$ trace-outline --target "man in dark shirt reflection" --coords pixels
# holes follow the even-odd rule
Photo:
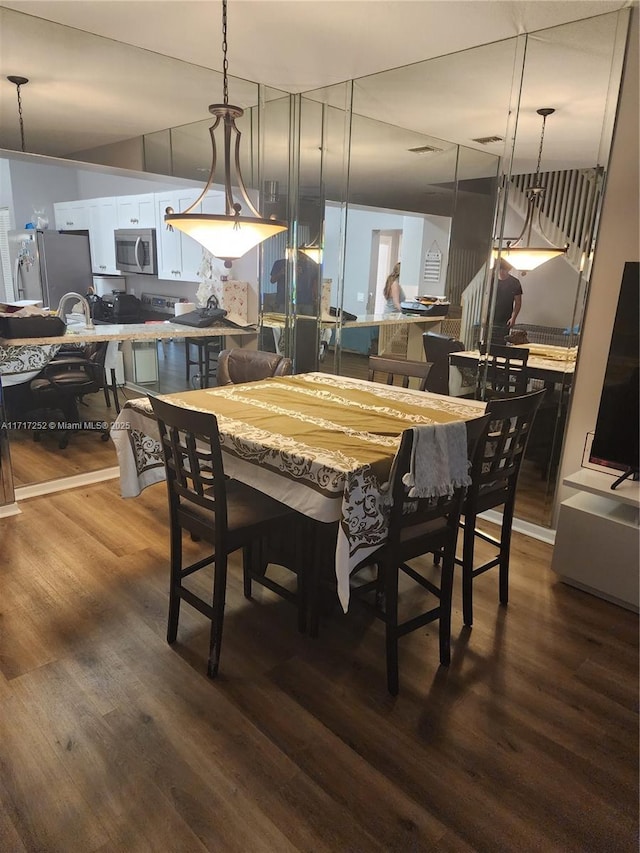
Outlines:
[[[496,343],[503,344],[515,323],[522,306],[522,288],[520,282],[510,273],[514,268],[506,261],[501,258],[499,264],[496,299],[492,328],[492,340]]]
[[[297,313],[314,316],[317,314],[319,265],[300,251],[296,265]],[[284,313],[286,305],[286,271],[287,263],[286,259],[278,259],[273,265],[269,280],[277,285],[276,296],[276,311]]]

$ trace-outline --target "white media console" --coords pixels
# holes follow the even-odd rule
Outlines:
[[[584,468],[564,479],[564,484],[578,490],[577,494],[561,503],[552,562],[552,568],[564,582],[637,612],[639,608],[640,547],[639,509],[640,505],[640,482],[627,479],[612,491],[610,487],[617,477],[590,469]]]

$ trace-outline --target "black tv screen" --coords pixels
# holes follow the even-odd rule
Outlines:
[[[595,432],[590,454],[590,461],[619,470],[638,469],[640,450],[639,373],[640,329],[640,262],[626,262],[624,269]]]

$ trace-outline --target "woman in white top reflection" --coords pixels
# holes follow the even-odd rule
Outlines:
[[[405,298],[404,293],[399,283],[400,271],[401,262],[397,262],[394,266],[391,273],[386,280],[383,292],[384,297],[386,301],[384,310],[384,314],[397,313],[401,311],[401,303]]]

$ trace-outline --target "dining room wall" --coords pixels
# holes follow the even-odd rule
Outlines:
[[[562,483],[563,478],[580,469],[587,433],[595,428],[624,265],[628,261],[640,260],[640,215],[638,201],[640,196],[639,89],[639,10],[636,6],[632,11],[627,44],[627,52],[621,87],[610,161],[586,308],[580,351],[560,468],[559,487],[554,519],[555,524],[561,501],[576,493]]]

